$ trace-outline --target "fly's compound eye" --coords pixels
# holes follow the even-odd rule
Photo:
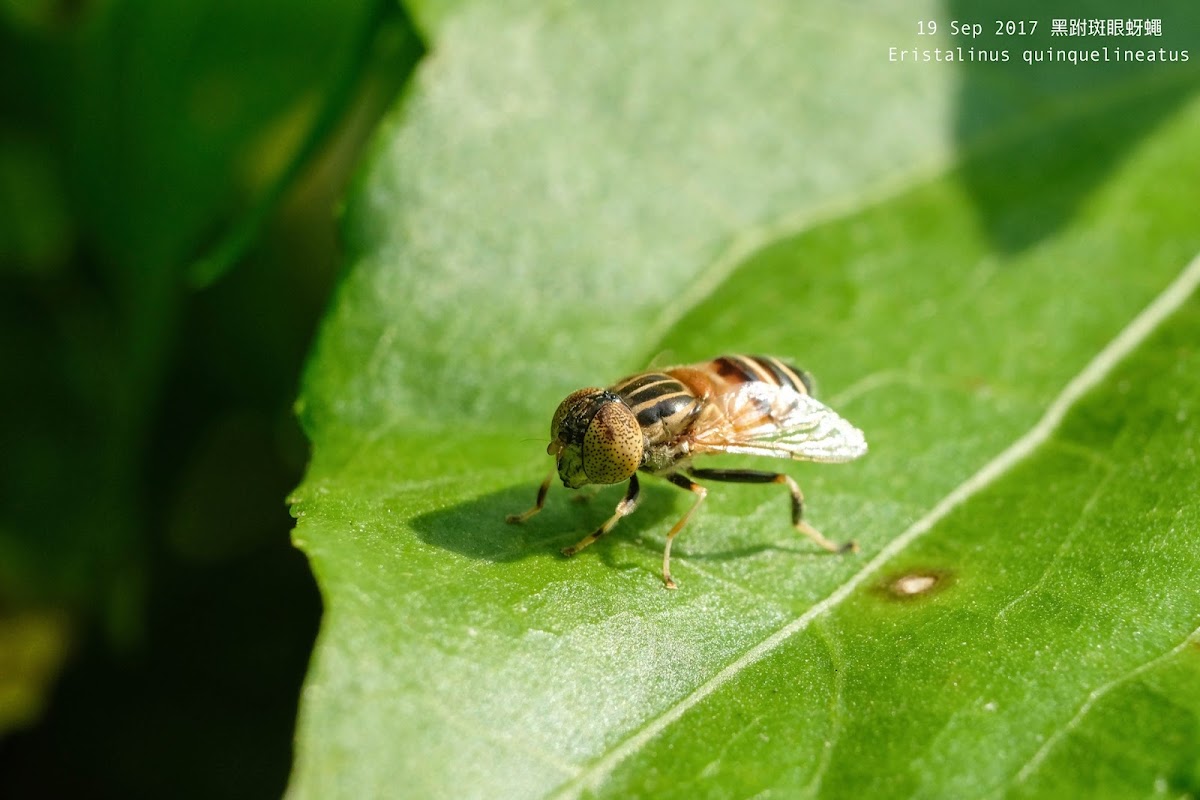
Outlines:
[[[586,405],[585,400],[603,395],[603,389],[593,387],[578,390],[567,396],[560,404],[556,410],[553,417],[550,430],[550,437],[552,441],[560,440],[565,442],[570,438],[564,434],[563,425],[569,415],[576,407]]]
[[[605,402],[596,412],[587,428],[583,442],[582,456],[584,469],[590,483],[609,484],[621,482],[634,474],[642,462],[645,446],[642,431],[633,412],[622,401]]]

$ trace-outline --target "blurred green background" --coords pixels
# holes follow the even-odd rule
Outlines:
[[[291,412],[300,366],[339,265],[335,209],[369,133],[409,76],[423,46],[397,4],[383,0],[242,3],[231,0],[6,0],[0,3],[0,481],[0,797],[277,796],[286,785],[298,693],[320,617],[320,601],[304,558],[291,547],[285,497],[302,475],[308,448]]]
[[[0,706],[0,797],[278,797],[288,782],[299,693],[321,614],[320,600],[305,558],[292,548],[285,498],[303,476],[309,449],[292,413],[301,366],[345,259],[339,248],[337,209],[378,121],[396,102],[426,45],[396,0],[258,0],[0,0]],[[612,259],[630,273],[653,273],[662,295],[643,294],[631,313],[651,314],[709,253],[707,247],[786,210],[823,209],[838,192],[791,198],[794,187],[827,180],[861,205],[874,160],[884,178],[913,167],[888,154],[921,155],[934,174],[957,162],[964,195],[999,257],[1028,251],[1070,221],[1130,148],[1192,96],[1193,86],[1170,71],[1162,82],[1126,80],[1141,67],[1114,63],[1089,72],[985,64],[917,86],[914,97],[945,113],[954,128],[944,140],[938,119],[889,96],[905,126],[842,137],[847,152],[869,155],[865,169],[829,170],[818,159],[770,164],[784,188],[722,233],[694,223],[704,214],[658,215],[657,180],[704,187],[714,163],[715,186],[759,186],[745,167],[771,163],[770,148],[729,166],[711,159],[704,137],[690,136],[690,120],[717,121],[722,108],[702,93],[663,92],[676,106],[619,105],[642,85],[692,88],[693,70],[754,112],[727,129],[758,144],[802,141],[795,129],[754,140],[753,124],[776,133],[775,83],[743,86],[737,62],[710,57],[728,43],[718,18],[646,14],[645,30],[613,23],[613,41],[598,40],[570,14],[547,13],[545,30],[500,3],[456,19],[471,3],[412,2],[433,36],[454,27],[435,77],[413,95],[426,104],[384,133],[375,167],[385,203],[358,191],[360,240],[403,240],[399,199],[411,190],[445,235],[438,242],[494,255],[468,265],[507,263],[496,242],[530,241],[569,258],[530,257],[524,283],[503,284],[524,302],[530,285],[588,293],[587,280],[620,272],[568,273],[561,265]],[[352,396],[362,365],[330,349],[317,365],[333,374],[329,420],[354,403],[396,403],[391,385],[405,385],[434,410],[473,391],[446,381],[444,395],[427,392],[429,365],[458,370],[432,331],[448,319],[488,340],[503,321],[502,348],[528,354],[527,333],[544,329],[549,315],[534,303],[495,304],[497,281],[478,290],[476,301],[499,321],[490,327],[465,314],[455,291],[429,302],[392,292],[379,307],[389,313],[420,305],[432,320],[408,319],[409,340],[434,343],[414,364],[419,380],[397,368],[371,378],[375,395]],[[547,75],[545,118],[522,106],[479,115],[508,140],[481,127],[452,142],[465,96],[486,112],[495,96],[522,87],[523,69]],[[790,47],[773,51],[805,81],[844,71],[842,61]],[[985,6],[1012,18],[1041,16],[1041,4],[950,1],[944,19],[966,17]],[[540,168],[561,164],[581,188],[570,204],[541,192]],[[361,551],[330,537],[324,565],[354,576]],[[353,695],[327,703],[344,729],[365,730]],[[376,274],[411,279],[435,274],[418,260],[394,259]],[[558,361],[524,358],[522,377],[570,378]],[[966,158],[998,141],[1019,144],[1021,157]],[[569,330],[584,339],[619,327],[611,320],[586,320]],[[309,740],[334,739],[316,705]],[[870,107],[839,122],[849,132],[876,118]],[[1081,79],[1101,101],[1092,110],[1077,107]],[[810,136],[828,137],[828,120],[806,112]],[[830,109],[881,91],[884,81],[848,98],[829,96]],[[360,349],[357,320],[332,329]],[[1191,42],[1194,12],[1168,31]],[[540,59],[510,59],[513,35]],[[748,301],[728,319],[751,321],[759,306]],[[405,339],[382,351],[403,368]],[[647,165],[649,178],[627,179],[624,165]],[[1114,16],[1121,3],[1091,3],[1092,13]],[[504,439],[491,450],[506,454],[529,445]],[[349,497],[375,492],[352,475]],[[1147,92],[1134,114],[1120,97]],[[457,503],[482,484],[452,486]],[[316,768],[341,769],[336,748]],[[550,154],[523,173],[530,149]],[[498,486],[520,479],[498,471],[486,478]],[[611,347],[598,357],[627,361],[630,354]],[[664,30],[675,34],[676,52],[660,46]],[[578,159],[593,146],[611,162]],[[687,231],[677,259],[671,230]],[[627,324],[624,337],[641,340],[641,327]],[[643,264],[672,264],[672,277]],[[513,202],[542,193],[545,205]],[[644,110],[647,128],[629,125]]]

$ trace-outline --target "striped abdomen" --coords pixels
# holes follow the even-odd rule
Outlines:
[[[805,372],[774,357],[761,356],[728,355],[712,360],[707,367],[729,383],[739,383],[753,381],[758,381],[790,388],[802,394],[812,394],[814,389],[812,378]]]
[[[750,382],[761,382],[769,385],[789,388],[801,394],[812,394],[814,389],[812,378],[807,373],[776,358],[767,356],[726,355],[705,363],[669,369],[666,373],[682,383],[696,396],[706,398],[717,396],[736,389],[740,385]]]
[[[678,379],[664,372],[649,372],[627,377],[609,389],[619,396],[634,413],[644,434],[652,445],[668,441],[686,431],[700,409],[700,402],[695,394]]]

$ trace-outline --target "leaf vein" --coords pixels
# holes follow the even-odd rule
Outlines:
[[[1061,391],[1030,430],[952,490],[927,513],[881,549],[864,567],[826,597],[799,616],[776,630],[667,709],[652,719],[554,793],[555,797],[579,796],[585,788],[594,791],[622,762],[707,698],[772,653],[794,635],[807,629],[813,620],[835,608],[855,590],[906,548],[970,498],[989,486],[1051,437],[1073,405],[1107,376],[1117,364],[1153,333],[1157,326],[1178,308],[1200,286],[1200,255],[1197,255],[1156,298],[1125,326]]]
[[[821,786],[833,759],[833,753],[841,738],[842,732],[842,721],[844,714],[845,674],[845,664],[840,645],[826,625],[818,625],[815,630],[828,651],[831,663],[833,690],[829,707],[831,731],[822,753],[816,770],[806,789],[806,793],[814,797],[819,794]]]
[[[1099,701],[1116,689],[1129,682],[1134,680],[1180,653],[1186,648],[1200,640],[1200,627],[1186,637],[1178,644],[1166,652],[1109,681],[1090,692],[1084,702],[1073,716],[1060,728],[1052,734],[1014,776],[1012,784],[1017,785],[1024,783],[1037,771],[1053,749],[1069,734],[1080,726],[1085,718]]]
[[[1059,565],[1063,563],[1079,535],[1086,527],[1085,523],[1089,520],[1090,515],[1112,480],[1111,465],[1109,465],[1110,472],[1098,482],[1083,507],[1077,520],[1060,544],[1051,560],[1046,565],[1039,578],[1022,592],[1001,608],[996,614],[997,622],[1004,621],[1011,610],[1037,595],[1041,590]]]

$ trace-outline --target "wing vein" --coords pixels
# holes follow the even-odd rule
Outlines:
[[[965,501],[991,484],[1048,439],[1074,404],[1107,376],[1118,363],[1141,343],[1195,291],[1200,282],[1200,257],[1199,253],[1166,288],[1132,320],[1076,375],[1065,386],[1030,430],[950,492],[927,513],[889,543],[859,571],[829,595],[752,647],[671,707],[651,720],[556,791],[555,797],[576,797],[585,789],[596,790],[621,762],[645,745],[691,709],[753,665],[770,654],[792,636],[806,629],[813,620],[834,608],[894,557]]]

